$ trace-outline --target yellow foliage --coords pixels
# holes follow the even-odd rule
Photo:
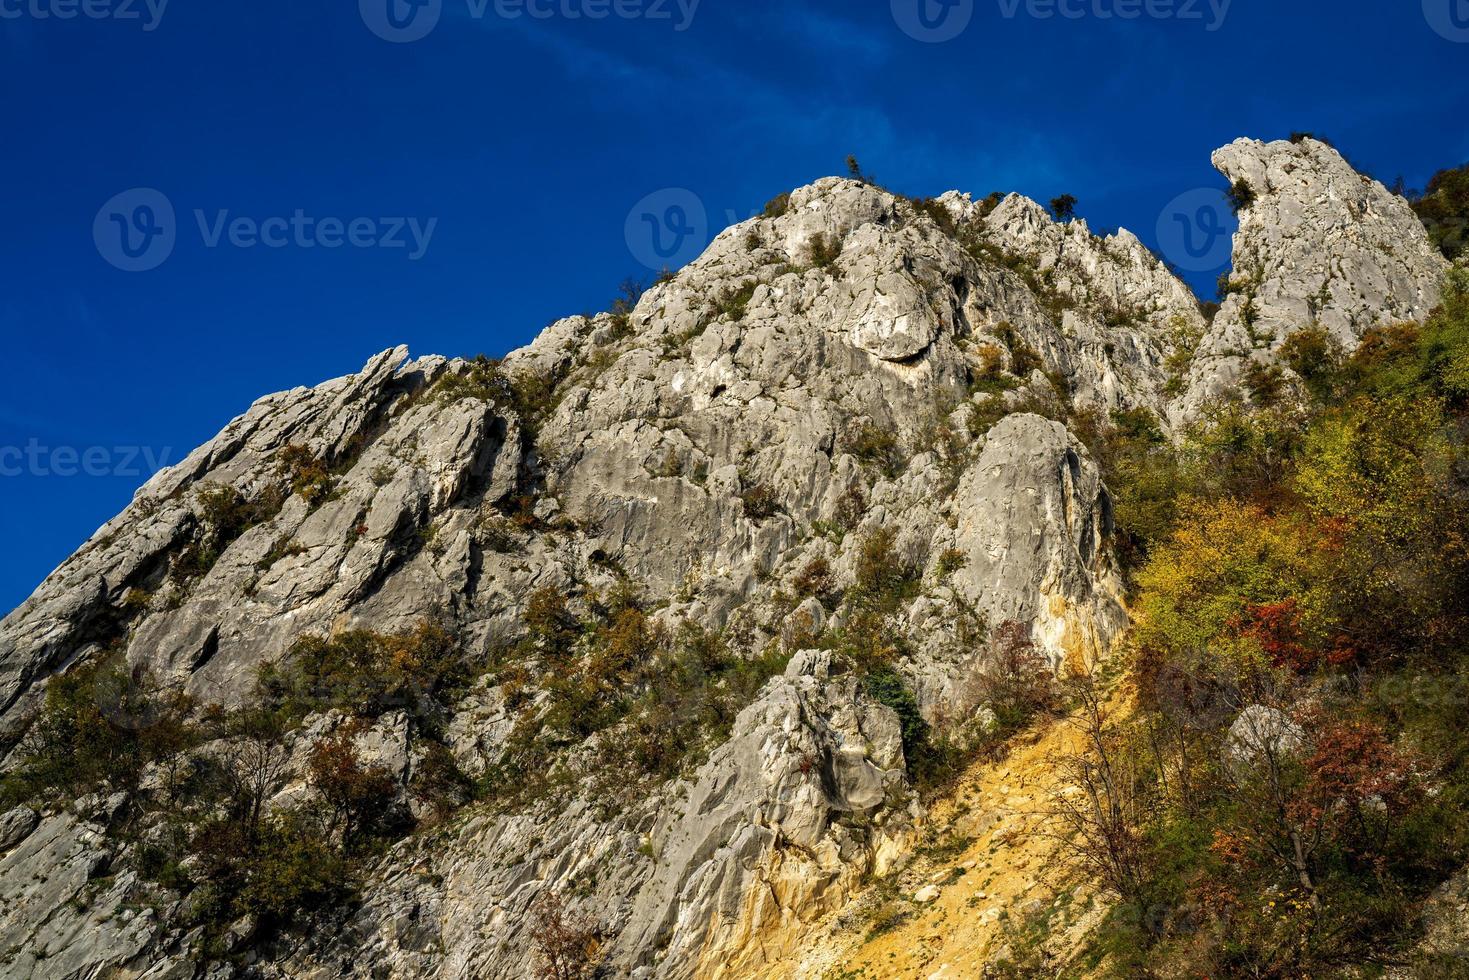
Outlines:
[[[1297,522],[1271,516],[1259,507],[1228,499],[1211,502],[1194,501],[1184,504],[1180,522],[1173,537],[1157,550],[1139,576],[1140,599],[1134,637],[1141,650],[1168,661],[1229,670],[1240,676],[1252,675],[1269,667],[1257,644],[1238,635],[1237,622],[1250,606],[1296,599],[1306,628],[1319,617],[1323,604],[1313,572],[1316,556]]]

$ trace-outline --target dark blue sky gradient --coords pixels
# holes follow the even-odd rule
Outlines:
[[[176,461],[263,394],[352,372],[376,351],[405,342],[417,353],[503,354],[561,315],[606,307],[622,277],[646,274],[623,235],[630,208],[646,195],[674,186],[694,191],[717,228],[750,214],[776,193],[838,171],[851,152],[885,185],[908,194],[1016,189],[1043,201],[1069,191],[1094,228],[1126,226],[1152,245],[1164,205],[1190,188],[1223,186],[1208,162],[1212,149],[1241,135],[1279,139],[1297,128],[1327,134],[1362,168],[1421,187],[1435,169],[1469,161],[1469,46],[1435,32],[1417,0],[1234,0],[1219,30],[1195,19],[1036,19],[1007,0],[977,0],[969,28],[948,43],[920,44],[897,28],[888,0],[805,2],[702,0],[687,31],[666,20],[508,19],[468,16],[468,0],[447,0],[438,28],[418,43],[390,44],[369,32],[353,1],[173,0],[152,32],[136,21],[35,18],[57,0],[0,0],[0,58],[0,324],[9,361],[0,390],[0,447],[147,447]],[[0,475],[0,518],[8,559],[0,568],[0,607],[10,608],[129,498],[141,475],[55,476],[54,453]],[[403,249],[205,248],[192,210],[236,215],[439,219],[425,256],[411,262]],[[93,221],[105,201],[136,186],[160,189],[178,210],[178,246],[159,269],[127,274],[106,263],[92,241]],[[1189,276],[1206,293],[1219,269]]]

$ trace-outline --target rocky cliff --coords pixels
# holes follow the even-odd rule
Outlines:
[[[216,713],[248,709],[263,673],[321,653],[303,637],[406,636],[430,627],[452,637],[464,683],[429,692],[430,711],[320,703],[280,738],[284,762],[269,773],[268,805],[284,811],[313,799],[309,747],[335,734],[390,775],[409,829],[382,854],[365,858],[356,898],[315,913],[310,929],[265,929],[248,916],[216,932],[197,924],[197,877],[145,880],[138,857],[157,831],[158,773],[63,805],[30,803],[0,818],[0,942],[9,976],[524,977],[533,969],[533,907],[552,894],[593,926],[609,976],[756,977],[871,876],[902,863],[913,844],[915,723],[960,741],[984,725],[989,630],[1015,622],[1059,670],[1099,661],[1127,622],[1111,550],[1112,499],[1076,430],[1121,410],[1145,409],[1176,430],[1233,387],[1248,358],[1268,358],[1292,330],[1318,323],[1347,346],[1372,325],[1425,316],[1445,266],[1408,207],[1321,144],[1239,142],[1216,153],[1215,165],[1253,191],[1235,240],[1235,288],[1211,325],[1188,289],[1128,231],[1097,238],[1081,220],[1060,224],[1020,195],[980,202],[958,193],[916,202],[854,180],[822,179],[719,235],[701,258],[615,313],[561,320],[497,364],[383,352],[350,377],[263,398],[206,445],[160,475],[0,625],[0,728],[15,766],[51,679],[104,659]],[[721,636],[737,662],[775,663],[748,697],[733,699],[734,680],[710,681],[734,716],[674,770],[608,772],[606,750],[638,737],[635,712],[591,726],[555,717],[559,667],[529,641],[540,595],[565,599],[563,614],[591,622],[613,593],[631,594],[654,630]],[[451,814],[431,813],[417,790],[447,755],[458,774],[502,788],[493,804],[451,794]],[[530,731],[555,788],[533,794],[504,792],[512,747]],[[895,677],[920,719],[851,663],[850,649],[881,639],[883,678]],[[151,717],[126,697],[100,698],[111,724],[143,730]],[[866,600],[879,556],[901,582],[881,605]],[[189,752],[239,751],[224,735]]]
[[[1370,328],[1423,319],[1438,302],[1440,283],[1449,263],[1431,243],[1408,201],[1356,170],[1332,147],[1311,137],[1292,142],[1264,143],[1242,139],[1215,152],[1212,162],[1234,186],[1240,224],[1234,243],[1233,262],[1221,308],[1203,338],[1189,370],[1187,392],[1174,406],[1175,418],[1197,417],[1211,401],[1236,388],[1249,363],[1272,364],[1290,335],[1307,327],[1320,327],[1348,353]]]

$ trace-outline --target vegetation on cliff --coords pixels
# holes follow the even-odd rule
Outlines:
[[[1227,406],[1176,448],[1140,431],[1098,447],[1109,461],[1134,568],[1136,622],[1128,647],[1138,709],[1126,718],[1103,718],[1083,765],[1099,778],[1078,852],[1123,899],[1095,940],[1091,958],[1118,976],[1319,976],[1350,967],[1385,967],[1410,963],[1424,899],[1469,859],[1469,736],[1461,721],[1469,685],[1469,446],[1469,276],[1452,275],[1442,308],[1424,324],[1371,331],[1353,356],[1315,364],[1301,405],[1282,404],[1250,415]],[[1419,958],[1412,966],[1420,976],[1448,976],[1451,963]]]

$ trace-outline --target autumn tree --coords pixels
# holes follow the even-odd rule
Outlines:
[[[994,628],[991,634],[986,665],[981,676],[979,687],[980,694],[994,712],[1002,731],[1014,731],[1024,726],[1035,713],[1054,709],[1058,702],[1054,666],[1032,638],[1029,625],[1016,621],[1007,621]]]
[[[524,620],[530,639],[542,653],[557,656],[565,655],[576,636],[577,620],[570,610],[564,592],[547,585],[532,592],[527,602]]]
[[[290,759],[282,744],[282,729],[279,719],[269,711],[247,710],[236,719],[234,744],[224,762],[223,774],[230,807],[241,823],[247,835],[253,838],[260,826],[266,803],[284,779]]]
[[[1057,760],[1067,790],[1054,797],[1051,814],[1059,840],[1081,868],[1121,896],[1125,903],[1137,905],[1144,900],[1147,882],[1144,840],[1151,805],[1150,782],[1128,727],[1092,676],[1071,678],[1068,689],[1079,708],[1070,721],[1080,738],[1080,747]]]
[[[600,956],[601,939],[598,928],[586,917],[568,912],[560,896],[554,892],[545,892],[531,907],[531,937],[534,948],[538,980],[588,980],[595,975]]]
[[[309,781],[331,809],[333,830],[339,833],[343,852],[350,852],[359,832],[369,829],[382,819],[384,808],[396,795],[397,785],[390,772],[380,764],[364,765],[355,746],[350,726],[314,743],[308,758]]]

